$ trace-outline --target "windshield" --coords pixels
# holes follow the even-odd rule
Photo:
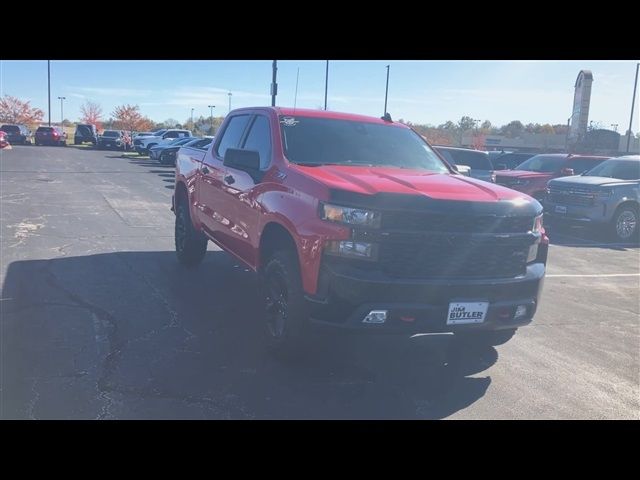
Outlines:
[[[565,163],[566,157],[536,155],[517,166],[515,170],[521,170],[537,172],[558,172]]]
[[[15,125],[3,125],[0,129],[1,130],[7,133],[19,133],[20,131],[19,127]]]
[[[154,136],[160,136],[167,132],[167,129],[161,129],[163,130],[159,130],[152,133],[149,133],[149,135]]]
[[[640,161],[626,160],[619,160],[613,159],[604,162],[585,173],[584,176],[591,176],[606,177],[625,180],[636,180],[640,179]]]
[[[116,131],[106,131],[103,133],[103,137],[118,137],[120,136],[120,132]]]
[[[417,168],[448,174],[448,169],[433,150],[412,130],[391,125],[346,120],[306,117],[281,117],[280,121],[285,153],[290,162],[314,166],[327,164],[342,165],[393,166],[403,168]]]

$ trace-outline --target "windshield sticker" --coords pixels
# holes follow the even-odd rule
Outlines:
[[[292,117],[285,117],[279,122],[281,123],[285,126],[289,127],[290,126],[294,126],[298,124],[300,122],[299,121]]]

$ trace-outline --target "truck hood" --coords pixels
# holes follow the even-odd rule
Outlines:
[[[311,177],[332,189],[347,191],[367,195],[374,195],[380,193],[388,193],[425,196],[432,199],[474,202],[491,202],[520,199],[531,200],[527,195],[504,187],[460,175],[434,173],[423,170],[408,169],[393,167],[372,167],[327,165],[314,167],[291,165],[305,175]]]
[[[552,180],[550,184],[557,185],[561,184],[566,185],[578,185],[601,186],[613,186],[617,185],[639,183],[636,181],[624,180],[607,177],[589,176],[572,176],[562,177]]]
[[[496,177],[526,178],[530,179],[541,178],[550,178],[554,176],[554,172],[538,172],[519,170],[511,170],[509,171],[496,171]]]

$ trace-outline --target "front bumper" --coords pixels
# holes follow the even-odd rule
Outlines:
[[[484,279],[423,279],[417,280],[391,279],[375,272],[363,272],[346,265],[325,263],[321,269],[318,294],[307,297],[311,314],[311,323],[317,328],[332,328],[383,333],[436,333],[489,330],[513,329],[530,323],[537,309],[544,280],[545,264],[541,262],[528,265],[524,275],[514,278]],[[490,303],[484,322],[478,324],[446,325],[449,302],[468,302],[485,301]],[[388,310],[387,321],[382,324],[363,323],[364,318],[371,310]],[[521,305],[526,306],[526,315],[514,319],[516,308]]]
[[[607,223],[610,221],[615,209],[613,206],[609,206],[605,203],[599,203],[589,206],[563,205],[549,201],[546,201],[544,205],[544,217],[552,222],[559,223],[588,224]]]
[[[140,154],[148,154],[149,152],[149,150],[140,145],[135,145],[135,151]]]

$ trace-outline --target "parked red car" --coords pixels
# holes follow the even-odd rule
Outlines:
[[[519,165],[515,170],[505,171],[496,171],[496,183],[524,193],[533,197],[542,203],[546,195],[547,182],[554,178],[573,175],[579,175],[611,157],[562,154],[541,154],[532,157]]]
[[[185,145],[178,151],[173,209],[176,214],[175,242],[178,261],[193,268],[205,258],[208,240],[215,243],[260,274],[264,312],[264,330],[272,347],[279,349],[297,348],[311,329],[318,327],[383,333],[452,332],[468,341],[494,345],[509,341],[518,327],[530,323],[538,306],[549,245],[542,224],[542,206],[530,197],[500,186],[457,174],[420,136],[404,125],[390,120],[326,111],[268,107],[243,108],[230,112],[211,146],[205,151]]]
[[[9,144],[8,140],[7,139],[7,135],[4,131],[0,130],[0,149],[7,147]]]
[[[36,130],[35,137],[35,145],[44,145],[48,144],[53,145],[66,146],[67,134],[59,127],[53,127],[41,126]]]

